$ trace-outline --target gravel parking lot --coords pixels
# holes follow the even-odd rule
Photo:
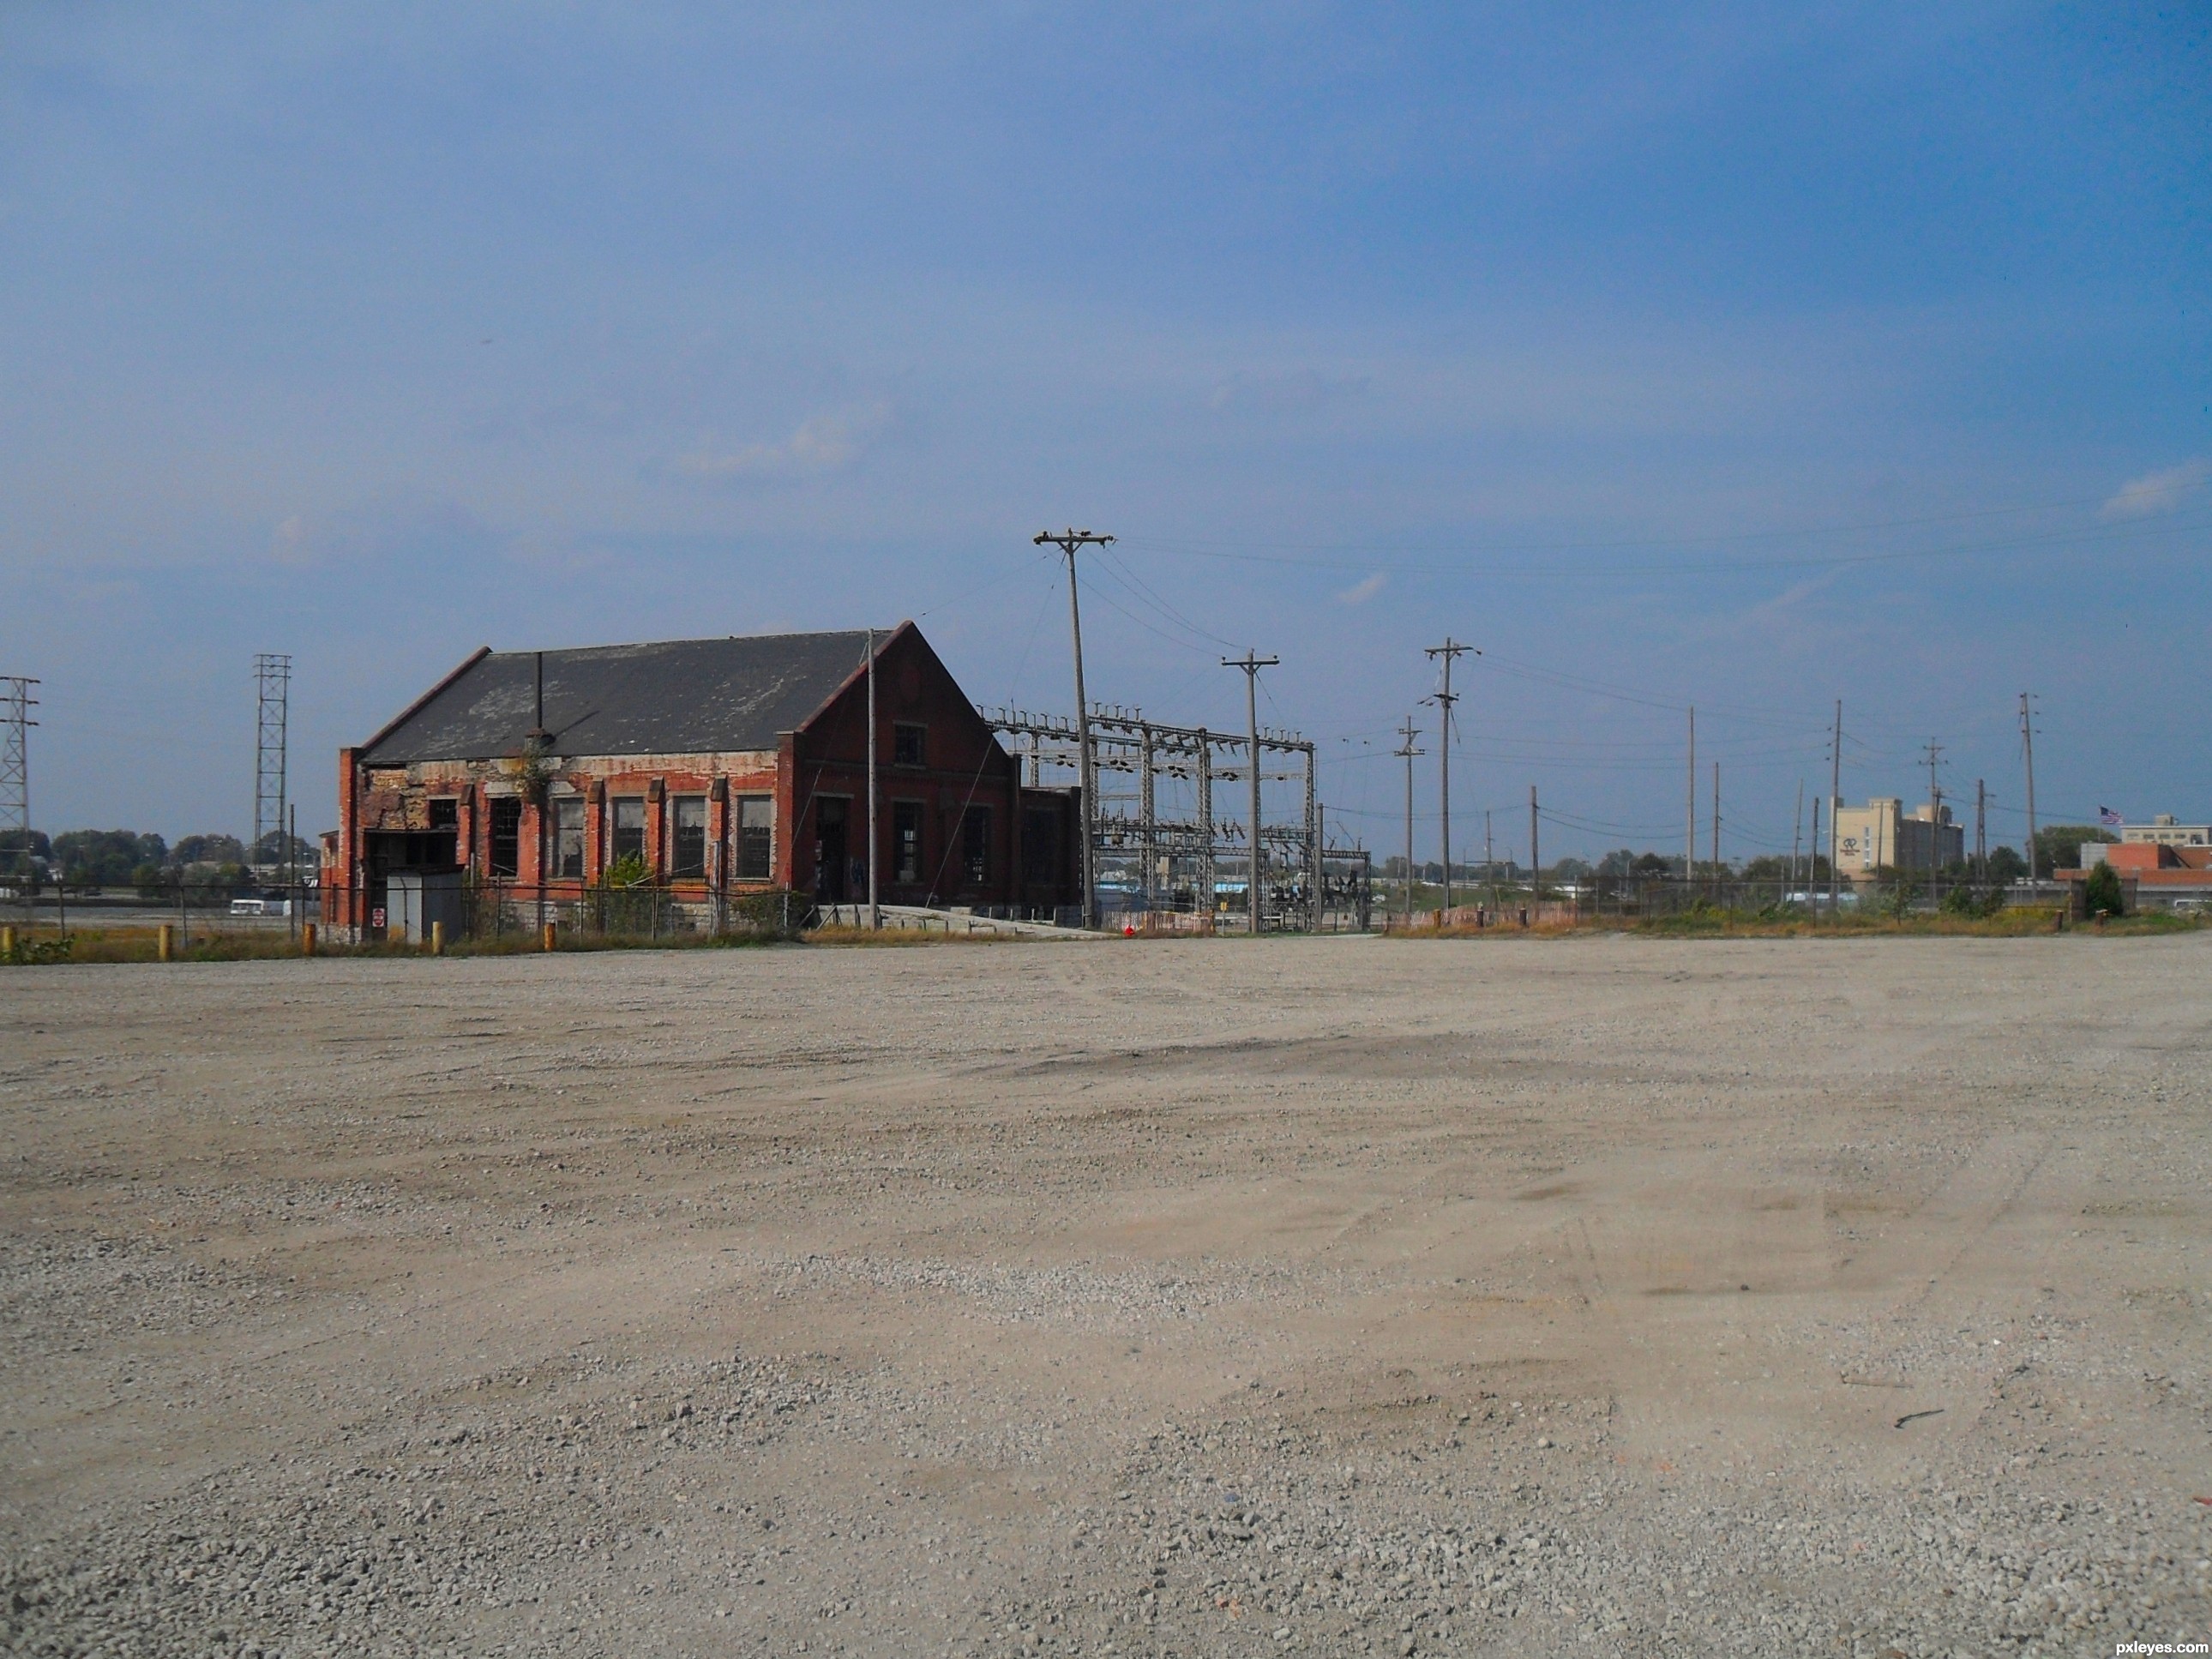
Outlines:
[[[769,1655],[2112,1654],[2116,1642],[2212,1640],[2206,1127],[2212,1091],[2212,939],[2022,939],[1115,942],[18,969],[0,975],[0,1522],[7,1651],[38,1655]]]

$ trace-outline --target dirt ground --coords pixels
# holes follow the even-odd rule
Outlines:
[[[1130,942],[22,969],[0,974],[0,1545],[6,1650],[36,1655],[703,1655],[2112,1654],[2116,1642],[2212,1640],[2207,1232],[2212,938],[2165,939]]]

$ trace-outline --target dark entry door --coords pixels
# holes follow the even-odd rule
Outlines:
[[[843,799],[821,799],[816,806],[815,890],[818,901],[828,903],[842,903],[847,897],[848,829],[848,804]]]

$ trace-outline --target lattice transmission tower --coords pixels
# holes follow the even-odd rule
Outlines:
[[[41,682],[27,677],[0,677],[0,834],[7,835],[15,850],[0,860],[0,866],[27,873],[32,863],[27,730],[38,723],[29,718],[29,710],[39,705],[30,691]]]
[[[264,836],[271,830],[277,832],[284,853],[279,861],[288,868],[291,861],[289,842],[286,840],[289,687],[292,661],[289,654],[264,653],[256,655],[255,670],[258,696],[253,836],[248,849],[249,864],[259,860]]]

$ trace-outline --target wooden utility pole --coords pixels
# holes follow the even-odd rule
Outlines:
[[[1686,889],[1694,890],[1695,806],[1695,729],[1694,706],[1688,709],[1687,781],[1686,791],[1685,860]]]
[[[1929,874],[1929,890],[1931,897],[1936,896],[1940,882],[1940,868],[1942,795],[1937,772],[1941,745],[1932,738],[1925,746],[1930,781],[1929,837],[1927,846],[1927,864]]]
[[[1801,778],[1797,788],[1796,803],[1793,817],[1793,834],[1792,852],[1790,867],[1790,889],[1796,890],[1799,884],[1799,864],[1801,843],[1801,832],[1803,827],[1803,783]]]
[[[1443,646],[1425,648],[1425,654],[1431,659],[1441,659],[1443,666],[1441,690],[1430,700],[1441,708],[1440,745],[1440,810],[1443,855],[1443,915],[1448,916],[1452,905],[1452,854],[1449,809],[1449,756],[1453,730],[1452,705],[1459,699],[1451,690],[1452,665],[1456,657],[1472,651],[1480,655],[1479,649],[1455,641],[1449,635]]]
[[[2037,854],[2033,755],[2032,710],[2030,694],[2023,691],[2020,696],[2021,710],[2020,717],[2026,769],[2027,844],[2027,880],[2032,889],[2037,881]]]
[[[867,804],[865,829],[868,840],[866,864],[867,894],[871,930],[882,929],[878,875],[879,833],[878,830],[878,731],[875,634],[872,627],[867,629],[866,653],[866,773]]]
[[[1717,759],[1713,763],[1711,842],[1711,863],[1713,867],[1717,896],[1724,900],[1725,895],[1722,889],[1723,878],[1720,854],[1720,765]]]
[[[1498,885],[1492,845],[1492,810],[1485,809],[1485,865],[1490,897],[1490,908],[1494,915],[1498,906]]]
[[[1039,532],[1033,538],[1033,545],[1054,544],[1061,548],[1068,572],[1073,653],[1081,826],[1080,879],[1082,884],[1081,908],[1085,928],[1096,927],[1098,920],[1095,866],[1096,775],[1085,683],[1077,575],[1077,550],[1085,544],[1103,546],[1114,543],[1114,536],[1068,528],[1060,532]]]
[[[1273,656],[1261,659],[1249,647],[1243,659],[1222,659],[1223,665],[1241,668],[1248,676],[1248,741],[1250,846],[1248,884],[1249,929],[1253,937],[1257,938],[1262,931],[1263,915],[1261,884],[1262,874],[1261,762],[1259,732],[1256,721],[1256,673],[1261,666],[1279,665],[1279,659]]]
[[[1529,792],[1529,812],[1531,842],[1531,871],[1532,902],[1540,903],[1541,896],[1538,793],[1536,786],[1532,784]]]
[[[1977,779],[1976,835],[1975,864],[1978,878],[1984,884],[1987,880],[1986,808],[1987,805],[1985,780]]]
[[[1814,798],[1811,822],[1811,830],[1808,844],[1808,863],[1807,886],[1813,893],[1813,908],[1816,916],[1819,909],[1817,893],[1817,862],[1820,841],[1821,802],[1816,793]]]
[[[1832,919],[1839,909],[1838,822],[1840,812],[1840,750],[1842,732],[1842,702],[1838,698],[1835,708],[1835,722],[1832,749],[1832,786],[1830,805],[1830,912]]]
[[[1407,927],[1411,927],[1414,914],[1413,896],[1414,863],[1413,787],[1413,759],[1425,752],[1414,747],[1414,739],[1419,733],[1410,714],[1401,732],[1404,743],[1395,753],[1406,760],[1406,799],[1405,811],[1406,850],[1404,909]]]

